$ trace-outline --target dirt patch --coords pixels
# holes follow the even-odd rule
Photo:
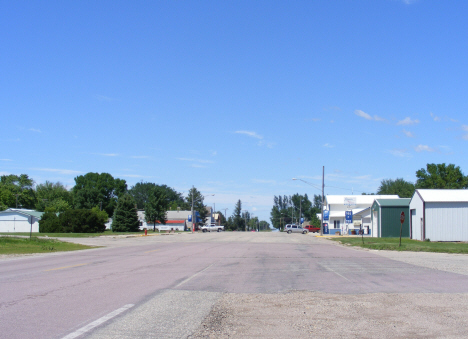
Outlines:
[[[199,328],[191,338],[466,338],[468,331],[468,294],[380,294],[344,295],[302,291],[281,294],[225,294],[214,306]]]

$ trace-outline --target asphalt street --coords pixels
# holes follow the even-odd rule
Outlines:
[[[468,293],[468,276],[391,259],[369,251],[355,250],[309,235],[301,234],[224,232],[204,234],[178,234],[131,238],[86,238],[70,240],[93,245],[107,246],[96,249],[47,255],[4,259],[0,261],[0,338],[187,338],[196,330],[219,298],[225,293],[278,293],[292,291],[307,291],[340,294],[399,293]]]

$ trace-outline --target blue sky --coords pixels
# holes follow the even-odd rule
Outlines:
[[[320,194],[319,190],[291,178],[297,177],[319,186],[324,165],[326,194],[346,194],[376,191],[382,179],[402,178],[415,182],[415,172],[429,163],[454,163],[467,175],[468,120],[466,99],[468,76],[468,1],[389,0],[317,1],[4,1],[0,13],[0,99],[1,125],[0,174],[28,174],[37,182],[60,181],[72,188],[75,176],[89,172],[107,172],[126,181],[130,187],[140,180],[168,185],[185,194],[193,184],[205,195],[216,194],[205,201],[232,214],[235,202],[241,198],[245,209],[268,221],[274,195],[299,193]]]

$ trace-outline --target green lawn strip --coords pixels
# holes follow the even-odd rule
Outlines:
[[[143,231],[137,232],[113,232],[110,230],[106,230],[105,232],[99,233],[38,233],[34,232],[31,234],[35,237],[61,237],[82,238],[91,237],[119,235],[141,234],[145,234]],[[0,233],[0,235],[11,235],[28,236],[29,238],[30,232],[23,232],[25,233],[18,232],[14,233],[10,232],[8,233]]]
[[[63,251],[70,251],[94,248],[96,247],[87,246],[79,244],[64,242],[54,239],[46,239],[34,237],[30,238],[32,239],[27,238],[5,237],[0,237],[0,254],[18,254],[41,253],[47,253]]]
[[[342,238],[331,238],[331,240],[337,241],[348,245],[377,250],[390,250],[403,251],[426,252],[453,253],[468,254],[468,243],[454,242],[434,242],[424,241],[424,242],[402,238],[402,243],[400,248],[399,246],[399,238],[364,238],[364,243],[363,245],[361,237],[351,238],[353,237],[344,237]]]

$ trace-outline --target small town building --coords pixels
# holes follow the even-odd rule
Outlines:
[[[44,213],[33,210],[8,208],[8,209],[0,212],[0,232],[4,233],[7,232],[31,232],[31,220],[32,222],[32,232],[39,232],[39,221]]]
[[[375,199],[399,199],[398,195],[326,195],[324,203],[324,228],[326,234],[335,234],[339,232],[341,234],[357,233],[360,228],[364,230],[365,234],[371,234],[371,211],[370,209]],[[316,216],[321,219],[321,213]],[[346,218],[347,213],[351,218]]]
[[[468,190],[464,189],[416,189],[410,203],[410,238],[422,241],[428,239],[432,241],[468,241]]]
[[[409,206],[411,199],[409,198],[400,198],[398,199],[375,199],[371,209],[371,233],[373,237],[399,237],[401,225],[400,218],[402,211],[405,215],[405,218],[402,229],[402,237],[409,237]]]

